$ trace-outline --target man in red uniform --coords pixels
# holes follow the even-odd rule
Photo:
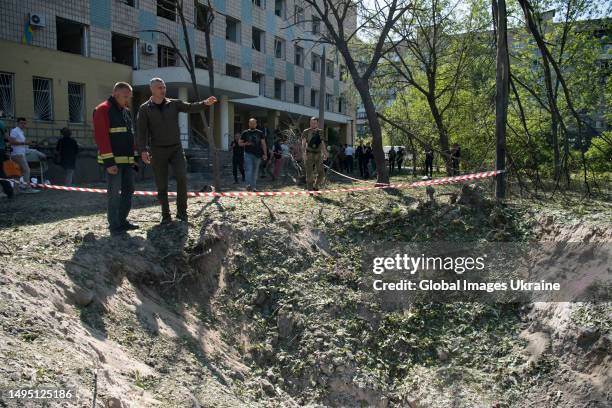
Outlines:
[[[137,157],[131,113],[128,108],[132,92],[131,86],[124,82],[117,82],[114,87],[112,94],[107,100],[101,103],[95,108],[93,118],[95,139],[98,149],[98,162],[104,166],[108,183],[107,192],[108,202],[107,215],[111,236],[118,236],[125,235],[127,231],[139,228],[126,220],[131,208],[134,189],[134,171],[138,169],[136,162]]]

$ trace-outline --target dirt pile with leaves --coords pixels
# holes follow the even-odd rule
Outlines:
[[[57,406],[91,407],[95,387],[98,407],[357,407],[527,407],[603,407],[611,404],[611,305],[571,304],[494,305],[458,303],[414,305],[402,310],[386,310],[363,286],[367,273],[361,265],[364,248],[399,241],[500,241],[553,240],[612,241],[612,207],[606,203],[540,205],[519,200],[505,206],[494,205],[480,186],[451,186],[427,192],[419,190],[357,193],[295,198],[192,200],[189,207],[191,224],[156,225],[160,213],[152,198],[136,198],[131,219],[143,227],[125,239],[110,238],[105,229],[104,199],[100,196],[52,191],[20,198],[1,207],[0,288],[0,387],[41,386],[76,387],[78,398]]]

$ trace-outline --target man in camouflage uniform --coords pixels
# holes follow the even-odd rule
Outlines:
[[[328,158],[326,136],[323,130],[319,128],[319,119],[313,116],[310,120],[310,127],[302,132],[302,146],[304,154],[304,161],[306,177],[307,190],[318,190],[322,185],[325,175],[323,165],[323,161]]]

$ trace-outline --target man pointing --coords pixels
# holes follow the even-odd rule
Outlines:
[[[182,221],[187,222],[187,187],[186,162],[181,143],[178,118],[180,112],[196,113],[215,103],[217,99],[213,96],[201,102],[187,103],[177,99],[166,98],[166,86],[163,80],[159,78],[153,78],[150,82],[151,98],[140,106],[137,123],[138,127],[138,146],[143,162],[152,164],[162,214],[161,223],[166,224],[171,222],[171,218],[168,199],[168,166],[171,165],[177,184],[177,210],[176,217]]]

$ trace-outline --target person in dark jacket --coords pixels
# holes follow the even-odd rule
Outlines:
[[[431,143],[432,142],[427,142],[424,147],[425,159],[425,175],[429,177],[429,179],[433,179],[433,168],[434,156],[433,149]]]
[[[388,153],[388,155],[389,175],[392,175],[394,171],[396,162],[396,152],[393,145],[391,148]]]
[[[103,165],[107,174],[108,185],[107,190],[108,203],[107,216],[111,236],[118,236],[125,235],[128,230],[138,229],[138,227],[126,220],[131,209],[134,186],[134,170],[138,171],[136,163],[137,155],[134,140],[133,126],[131,114],[128,108],[132,93],[132,89],[130,85],[124,82],[119,82],[114,85],[112,96],[95,108],[93,116],[94,134],[95,140],[98,150],[98,162]]]
[[[177,185],[177,210],[176,217],[182,221],[187,223],[187,179],[186,162],[180,138],[179,119],[179,112],[196,113],[215,103],[217,99],[213,96],[200,102],[187,103],[180,100],[167,98],[165,82],[160,78],[153,78],[150,82],[151,98],[141,105],[138,114],[138,148],[141,153],[142,160],[147,164],[152,164],[158,196],[162,213],[161,224],[167,224],[172,221],[170,211],[168,197],[168,166],[172,166]]]
[[[232,171],[234,179],[234,184],[238,183],[238,171],[239,169],[242,178],[242,182],[246,181],[245,180],[244,159],[244,147],[240,146],[239,142],[240,138],[240,133],[238,132],[234,134],[234,139],[231,144],[230,148],[232,152]]]
[[[1,180],[7,177],[6,176],[3,169],[3,163],[7,160],[5,136],[6,128],[3,120],[0,119],[0,185],[8,199],[13,199],[14,195],[13,185],[7,180]],[[0,111],[0,118],[2,117],[4,112]]]
[[[79,151],[78,143],[71,136],[71,129],[65,127],[60,130],[63,138],[60,138],[56,146],[57,163],[65,170],[65,181],[64,185],[69,186],[73,185],[73,179],[76,162],[76,158]]]

